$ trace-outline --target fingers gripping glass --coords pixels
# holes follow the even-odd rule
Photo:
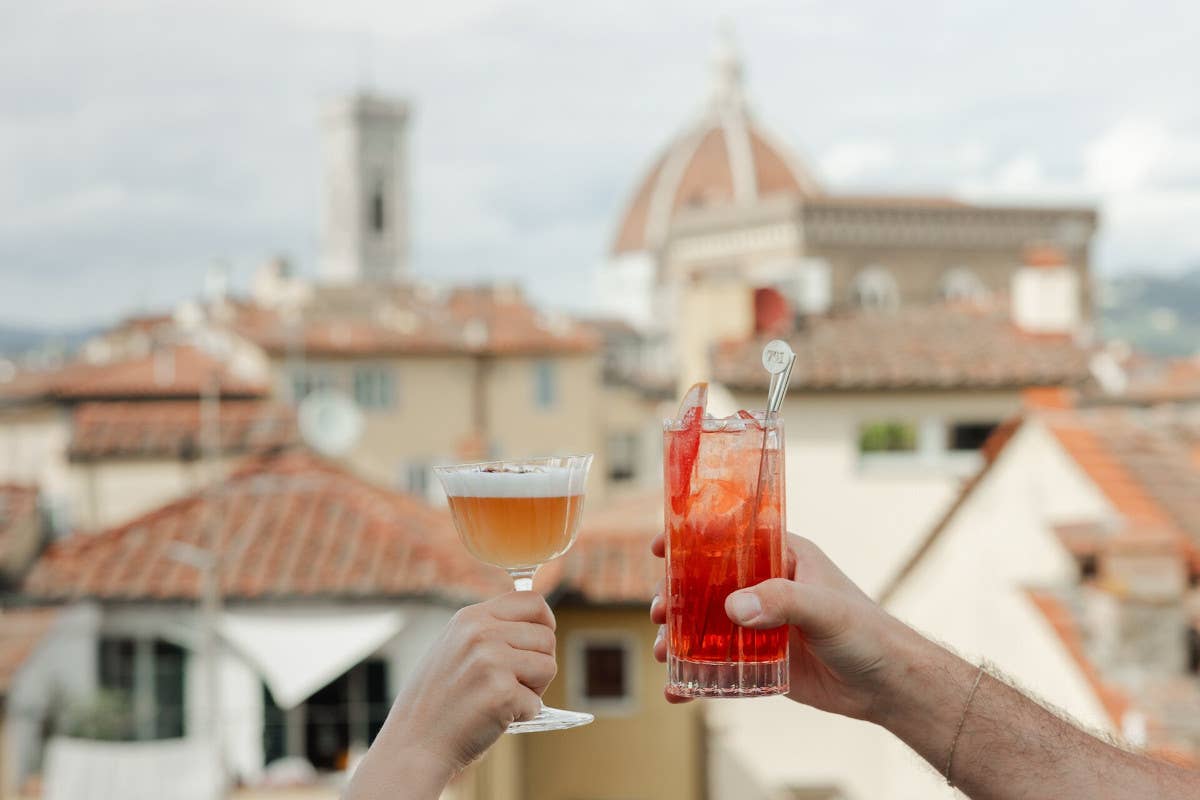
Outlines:
[[[565,553],[571,546],[577,533],[583,506],[586,479],[593,457],[588,455],[488,462],[435,468],[435,472],[445,489],[456,528],[465,546],[476,559],[506,569],[518,591],[531,591],[534,574],[539,566]],[[554,709],[544,706],[533,719],[511,723],[507,730],[512,733],[566,729],[590,723],[594,718],[591,714]]]

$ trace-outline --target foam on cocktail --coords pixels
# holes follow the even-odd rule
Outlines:
[[[447,494],[454,497],[542,498],[584,494],[586,472],[562,467],[539,467],[523,471],[483,469],[450,473],[443,476]]]

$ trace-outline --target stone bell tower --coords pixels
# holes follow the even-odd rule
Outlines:
[[[329,103],[322,114],[324,176],[322,216],[321,273],[324,280],[334,283],[386,283],[405,279],[408,253],[408,173],[405,150],[409,106],[404,101],[361,93]]]

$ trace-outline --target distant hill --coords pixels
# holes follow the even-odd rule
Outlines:
[[[1099,313],[1101,330],[1106,338],[1126,340],[1139,349],[1152,354],[1183,356],[1200,354],[1200,267],[1184,273],[1175,275],[1126,275],[1101,281],[1099,296]]]
[[[74,351],[88,338],[95,334],[101,328],[93,327],[60,330],[0,325],[0,356],[12,358],[34,353],[47,353],[66,354]]]

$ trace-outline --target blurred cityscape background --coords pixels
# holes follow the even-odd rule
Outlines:
[[[1200,755],[1200,121],[1194,99],[1196,9],[1104,0],[1081,16],[1072,4],[804,3],[555,5],[485,0],[454,4],[49,2],[0,12],[0,797],[34,798],[334,798],[417,663],[456,608],[506,590],[506,576],[473,561],[457,540],[431,466],[494,457],[595,452],[582,533],[572,551],[537,577],[558,618],[559,673],[546,702],[597,715],[584,729],[504,739],[447,790],[452,799],[904,800],[955,795],[934,772],[881,730],[775,699],[666,705],[646,607],[662,568],[647,549],[661,525],[661,424],[691,381],[709,380],[711,412],[763,407],[767,382],[758,360],[764,341],[786,337],[798,355],[785,408],[788,520],[893,613],[972,658],[986,658],[1047,701],[1126,745],[1195,766]]]

